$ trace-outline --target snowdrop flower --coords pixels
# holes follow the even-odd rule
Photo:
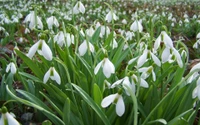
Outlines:
[[[110,30],[108,26],[101,26],[101,28],[100,37],[103,38],[105,34],[107,37],[110,33]]]
[[[78,1],[74,7],[73,9],[73,13],[76,14],[82,13],[83,15],[85,12],[85,8],[83,4],[82,5],[81,1]]]
[[[50,78],[55,81],[60,85],[61,84],[61,80],[59,75],[55,69],[54,67],[50,67],[50,68],[46,73],[44,76],[43,81],[45,84],[47,82],[49,78]]]
[[[156,51],[160,46],[161,42],[165,42],[164,43],[167,48],[173,48],[173,42],[171,38],[169,37],[165,31],[162,31],[158,38],[156,40],[154,44],[154,51]]]
[[[80,56],[86,55],[85,54],[87,51],[89,47],[90,52],[94,53],[92,52],[94,52],[94,47],[89,41],[88,44],[86,40],[84,40],[84,42],[80,45],[78,49]]]
[[[52,29],[52,26],[55,25],[57,27],[59,27],[59,24],[57,20],[54,16],[50,16],[52,17],[47,18],[47,22],[49,30],[50,29]]]
[[[198,71],[195,72],[194,73],[195,70],[200,70],[200,63],[199,63],[192,67],[191,71],[190,69],[190,73],[193,72],[194,72],[187,80],[187,83],[190,83],[199,76],[199,75]]]
[[[198,33],[196,37],[197,39],[197,40],[193,46],[193,48],[196,48],[197,49],[200,43],[200,33]]]
[[[8,64],[6,68],[6,69],[7,74],[10,70],[12,74],[15,74],[17,70],[15,64],[12,62]]]
[[[141,78],[145,79],[149,77],[150,75],[151,74],[152,74],[153,80],[154,81],[156,81],[156,76],[152,66],[148,66],[150,67],[144,67],[139,69],[139,70],[137,71],[142,72],[141,77]]]
[[[111,74],[115,73],[115,68],[113,64],[108,58],[104,58],[101,62],[98,63],[94,70],[94,73],[97,74],[101,66],[103,68],[103,72],[107,79],[108,78],[112,75]]]
[[[105,20],[109,23],[113,20],[117,20],[118,18],[113,11],[108,11],[110,12],[106,15]]]
[[[148,54],[150,54],[150,56],[156,65],[160,67],[161,65],[161,63],[159,59],[157,59],[159,58],[155,56],[155,54],[150,51],[146,49],[145,49],[142,55],[138,58],[137,65],[138,68],[142,66],[144,63],[148,61],[148,57],[147,59]]]
[[[36,28],[43,29],[43,25],[41,20],[40,17],[36,16],[35,11],[31,11],[30,14],[27,15],[24,21],[25,23],[29,23],[29,27],[32,31],[32,29],[38,27]]]
[[[121,96],[122,92],[122,91],[117,92],[119,93],[113,94],[112,94],[104,98],[101,103],[101,106],[104,108],[108,107],[111,103],[116,104],[116,112],[118,116],[122,116],[124,114],[125,110],[125,106],[122,95]]]
[[[124,85],[130,86],[129,87],[132,91],[134,94],[136,90],[135,89],[135,85],[132,78],[128,79],[130,78],[127,76],[123,78],[118,80],[112,84],[110,88],[114,88],[119,85],[122,84],[124,88],[126,90],[126,94],[129,96],[130,96],[129,92],[128,92],[126,87],[124,87]]]
[[[32,46],[29,50],[28,54],[26,55],[30,58],[31,58],[35,55],[36,51],[41,55],[45,57],[44,58],[50,61],[51,61],[53,57],[52,58],[52,54],[51,50],[44,40],[40,40]]]
[[[126,19],[123,19],[122,22],[123,24],[127,24],[127,23]]]
[[[72,44],[70,43],[74,44],[74,35],[67,33],[65,35],[63,31],[59,31],[61,32],[58,32],[58,34],[54,36],[54,42],[56,42],[61,48],[62,46],[67,44],[68,47]]]
[[[135,33],[137,31],[142,32],[143,31],[143,27],[141,23],[137,20],[135,20],[132,24],[130,28],[130,30],[134,31]]]
[[[9,113],[7,112],[7,108],[6,107],[2,107],[1,110],[2,114],[0,120],[0,125],[8,125],[6,124],[11,125],[20,125],[18,121]],[[5,124],[5,119],[7,121]]]
[[[194,98],[198,97],[199,101],[200,99],[200,77],[199,77],[196,83],[196,86],[192,93],[192,98]]]
[[[91,26],[89,29],[86,29],[86,34],[91,37],[92,37],[95,31]]]
[[[24,32],[25,34],[30,33],[30,30],[27,28],[26,27]]]

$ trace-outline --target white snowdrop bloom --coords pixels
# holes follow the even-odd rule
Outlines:
[[[101,103],[101,106],[104,108],[108,107],[111,103],[117,104],[116,105],[116,112],[118,116],[122,116],[124,114],[125,110],[125,106],[122,95],[120,94],[122,93],[115,93],[117,94],[112,94],[104,98]]]
[[[193,46],[193,48],[199,49],[198,48],[200,44],[200,39],[198,39]]]
[[[57,17],[52,16],[48,18],[47,19],[47,24],[49,29],[52,29],[53,25],[56,27],[59,27],[59,24],[57,19],[55,18]]]
[[[153,81],[156,81],[156,76],[152,66],[148,66],[150,67],[144,67],[139,69],[139,70],[137,71],[142,72],[141,77],[141,78],[146,79],[147,78],[152,74]]]
[[[128,79],[130,78],[127,76],[123,78],[118,80],[112,84],[110,88],[114,88],[119,85],[122,84],[122,85],[125,90],[127,95],[130,96],[130,95],[127,89],[124,85],[128,86],[132,91],[134,94],[136,90],[135,89],[135,85],[132,78]]]
[[[35,55],[36,51],[46,59],[50,61],[51,61],[53,57],[52,58],[52,54],[51,50],[44,40],[40,40],[34,44],[29,50],[28,54],[26,55],[30,58],[31,58]]]
[[[142,32],[143,31],[143,27],[141,23],[137,20],[135,20],[132,24],[130,28],[130,30],[135,31],[133,32],[139,31],[137,32]]]
[[[60,85],[61,84],[61,80],[59,75],[55,69],[54,67],[50,67],[50,68],[45,74],[43,80],[43,81],[45,84],[48,80],[50,78],[55,81]]]
[[[92,52],[93,54],[94,50],[95,50],[93,45],[89,42],[87,44],[87,42],[85,39],[84,42],[80,45],[78,49],[80,56],[86,55],[85,54],[87,51],[89,49],[91,53]],[[89,47],[89,48],[88,48],[88,47]]]
[[[132,38],[136,35],[132,32],[130,31],[126,31],[128,32],[125,32],[126,40],[129,41],[127,40],[132,40]]]
[[[30,33],[30,30],[27,28],[26,27],[24,32],[25,34]]]
[[[190,69],[190,74],[191,72],[194,72],[189,78],[187,79],[187,83],[190,83],[199,76],[199,73],[198,72],[200,71],[200,65],[200,63],[199,63],[192,67],[191,71]],[[195,72],[193,71],[198,70],[199,70],[199,71],[197,71]]]
[[[123,19],[122,22],[123,24],[127,24],[127,23],[126,19]]]
[[[10,115],[12,114],[7,112],[7,108],[5,107],[0,108],[3,110],[1,110],[2,114],[0,120],[0,125],[20,125],[18,121],[12,116],[14,115]],[[6,124],[5,122],[6,120]]]
[[[165,31],[162,31],[158,38],[156,40],[154,44],[154,51],[156,51],[160,46],[161,42],[165,42],[164,43],[167,48],[173,48],[173,42],[171,38],[169,37]]]
[[[17,70],[15,64],[12,62],[11,62],[7,65],[6,70],[7,74],[10,70],[12,74],[15,74]]]
[[[183,63],[181,57],[181,56],[178,51],[174,48],[172,48],[172,55],[176,56],[175,57],[175,61],[176,60],[180,68],[184,67],[183,66]]]
[[[198,97],[199,101],[200,99],[200,77],[199,77],[196,83],[196,86],[192,93],[192,98],[194,98]]]
[[[86,34],[91,37],[92,37],[95,31],[91,26],[89,29],[86,29]]]
[[[113,49],[114,49],[118,47],[118,43],[116,41],[114,37],[111,43],[112,50]]]
[[[29,23],[29,27],[32,31],[33,28],[35,28],[43,29],[43,24],[40,18],[41,17],[36,16],[35,11],[31,11],[26,17],[24,21],[25,23]]]
[[[147,58],[148,50],[146,48],[143,52],[143,54],[138,58],[137,65],[138,68],[142,66],[147,60]]]
[[[56,42],[61,48],[64,44],[66,47],[66,43],[68,47],[72,44],[74,44],[74,36],[73,35],[68,33],[64,34],[64,32],[63,31],[59,31],[61,32],[57,32],[59,33],[55,35],[54,38],[54,42]]]
[[[109,23],[113,20],[117,20],[118,18],[114,12],[113,11],[109,11],[105,18],[105,20]]]
[[[199,32],[196,37],[198,39],[200,39],[200,32]]]
[[[108,26],[101,26],[101,28],[100,37],[103,38],[105,34],[107,37],[110,33],[110,30]]]
[[[112,75],[110,74],[114,74],[115,72],[115,68],[113,64],[108,58],[104,58],[101,62],[98,63],[94,70],[94,73],[97,74],[101,66],[103,68],[103,72],[106,77],[108,78]]]
[[[142,77],[140,77],[140,81],[138,80],[138,77],[134,74],[131,77],[133,79],[133,82],[134,84],[138,84],[139,83],[140,86],[144,88],[148,88],[149,87],[148,83],[145,81],[145,79],[143,79]],[[139,82],[140,82],[140,83]]]
[[[78,1],[74,7],[73,8],[73,13],[76,14],[82,13],[83,15],[85,12],[85,8],[81,1]]]

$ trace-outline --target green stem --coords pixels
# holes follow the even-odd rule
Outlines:
[[[133,125],[137,125],[138,115],[138,108],[137,99],[135,95],[130,88],[130,87],[125,84],[124,85],[127,89],[129,93],[131,96],[133,103],[133,105],[134,109],[133,107],[134,113],[134,120]]]

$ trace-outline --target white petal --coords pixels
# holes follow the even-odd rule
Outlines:
[[[6,115],[8,121],[8,125],[20,125],[16,119],[11,115],[7,112],[5,115]]]
[[[66,33],[66,37],[67,41],[66,39],[68,47],[71,45],[71,38],[69,33]]]
[[[118,80],[112,84],[110,88],[113,88],[117,86],[122,83],[122,81],[125,79],[121,79],[119,80]]]
[[[0,125],[4,125],[4,121],[3,116],[1,116],[0,121]]]
[[[118,116],[122,116],[124,114],[125,110],[125,106],[122,96],[120,95],[117,102],[116,107],[116,112]]]
[[[16,68],[15,64],[12,62],[10,66],[11,68],[11,73],[14,74],[15,74],[17,69]]]
[[[195,88],[192,93],[192,98],[196,98],[197,96],[198,89],[197,91],[198,87],[195,87]]]
[[[46,43],[47,42],[43,41],[42,46],[42,54],[44,57],[46,59],[50,61],[51,61],[53,57],[52,58],[52,53],[50,48],[49,47]]]
[[[33,45],[29,50],[28,54],[26,55],[30,58],[32,58],[36,52],[40,43],[40,41],[39,41]]]
[[[59,75],[55,69],[56,68],[53,68],[53,72],[54,76],[53,76],[55,81],[60,85],[61,84],[61,80]]]
[[[196,64],[195,67],[194,65],[190,71],[191,72],[197,69],[200,70],[200,63]]]
[[[94,74],[96,75],[97,74],[99,70],[102,65],[103,61],[102,61],[98,63],[94,70]]]
[[[176,58],[178,64],[181,69],[183,67],[183,63],[180,55],[178,51],[174,48],[173,47],[173,52]]]
[[[43,80],[43,81],[45,84],[48,80],[50,76],[51,68],[45,73]]]
[[[141,77],[141,81],[140,86],[146,88],[150,87],[149,86],[147,82],[143,79]]]
[[[160,47],[161,39],[161,35],[159,35],[159,36],[156,40],[154,44],[154,51],[155,51]]]
[[[6,72],[8,73],[11,67],[11,63],[9,63],[6,68]]]
[[[116,94],[112,94],[104,98],[101,103],[101,106],[104,108],[108,107],[114,100],[117,95],[117,92]]]
[[[107,58],[103,59],[105,60],[103,66],[103,71],[104,75],[108,78],[112,75],[111,74],[115,72],[115,68],[111,61]]]
[[[168,61],[170,56],[170,49],[169,48],[165,48],[162,53],[161,57],[162,59],[162,63],[164,63]]]
[[[165,31],[162,31],[161,33],[163,36],[163,42],[165,43],[166,47],[171,48],[173,48],[173,42],[170,37],[169,37]]]
[[[142,66],[146,61],[147,57],[147,52],[145,50],[141,56],[140,56],[138,60],[137,65],[138,68]]]
[[[199,32],[196,37],[198,40],[200,37],[200,32]]]
[[[85,13],[85,9],[84,5],[80,2],[79,3],[79,10],[82,14]]]
[[[161,65],[161,63],[159,59],[151,52],[151,56],[155,64],[160,67]]]
[[[111,11],[106,15],[105,20],[109,23],[110,23],[112,19],[112,15]]]
[[[129,65],[136,61],[137,58],[138,60],[138,57],[136,57],[134,58],[130,60],[129,59],[128,65]]]
[[[89,47],[91,52],[93,53],[95,49],[94,48],[93,43],[92,45],[89,41]]]
[[[79,47],[78,49],[80,56],[86,55],[85,54],[87,51],[87,44],[85,40]]]
[[[152,73],[153,81],[156,81],[156,76],[154,71],[152,69]]]
[[[200,99],[200,86],[197,86],[197,94],[199,101]]]

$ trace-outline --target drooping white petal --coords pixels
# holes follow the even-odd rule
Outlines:
[[[196,98],[197,96],[197,95],[198,89],[197,91],[198,87],[196,86],[192,93],[192,98]]]
[[[171,48],[173,48],[173,42],[171,38],[169,37],[165,31],[162,31],[161,33],[163,36],[163,42],[165,43],[166,47]]]
[[[12,74],[15,74],[17,70],[15,65],[12,61],[10,65],[11,68],[10,69]]]
[[[8,73],[11,67],[11,63],[9,63],[6,68],[6,72]]]
[[[142,55],[138,58],[137,67],[139,68],[140,67],[146,62],[147,58],[147,51],[144,51]]]
[[[116,94],[112,94],[104,98],[101,103],[101,106],[104,108],[108,107],[114,100],[115,98],[118,94],[117,92]]]
[[[5,114],[8,121],[8,125],[20,125],[16,119],[10,114],[8,112]]]
[[[104,61],[103,67],[103,71],[104,75],[108,78],[112,75],[111,74],[115,72],[115,68],[112,62],[107,58],[105,58]]]
[[[195,87],[197,88],[197,94],[199,101],[200,99],[200,86]]]
[[[78,8],[81,13],[84,14],[85,12],[85,8],[83,4],[81,4],[83,3],[79,1],[78,5],[79,3],[79,8]]]
[[[128,87],[133,91],[131,92],[135,93],[135,84],[132,82],[130,82],[129,77],[126,76],[124,79],[124,81],[122,83],[124,88],[127,95],[130,96],[130,93],[127,88]],[[132,80],[132,79],[131,78],[131,80]]]
[[[42,54],[44,57],[46,59],[50,61],[51,61],[53,57],[52,56],[52,51],[51,50],[44,40],[41,41],[43,41],[42,46]]]
[[[132,64],[134,62],[139,58],[137,57],[134,58],[130,60],[129,59],[128,65]]]
[[[94,70],[94,71],[95,76],[98,72],[101,66],[102,66],[103,60],[102,61],[98,63]]]
[[[178,64],[181,69],[183,67],[183,63],[180,55],[178,51],[174,48],[173,47],[173,52],[176,58]]]
[[[200,32],[199,32],[196,37],[198,39],[200,39]]]
[[[106,16],[105,19],[109,24],[112,20],[112,12],[110,10],[109,12]]]
[[[121,79],[119,80],[118,80],[112,84],[110,88],[113,88],[117,86],[122,83],[122,81],[125,79]]]
[[[120,94],[116,105],[116,112],[118,116],[122,116],[124,114],[125,110],[125,105],[123,99],[121,95]]]
[[[164,63],[168,61],[170,56],[170,49],[169,48],[165,48],[162,53],[161,57],[162,59],[162,63]]]
[[[150,87],[149,86],[147,82],[143,79],[141,77],[140,81],[141,80],[140,86],[146,88]]]
[[[0,125],[4,125],[4,121],[3,116],[1,116],[0,121]]]
[[[160,47],[161,39],[161,35],[159,35],[159,36],[156,40],[154,44],[154,51],[155,51]]]
[[[143,28],[143,27],[139,21],[135,20],[132,24],[130,28],[130,30],[134,31],[135,33],[137,31],[142,32]]]
[[[50,76],[51,68],[45,73],[43,80],[43,83],[46,83],[48,80]]]
[[[39,46],[40,42],[39,40],[37,43],[36,43],[30,48],[28,53],[27,56],[32,59],[32,58],[35,54]]]
[[[155,64],[160,67],[161,65],[161,63],[159,59],[158,60],[158,56],[157,58],[151,51],[151,56]]]
[[[61,84],[61,80],[59,75],[53,66],[53,71],[54,77],[53,75],[54,79],[52,80],[54,80],[60,85]]]
[[[153,81],[156,81],[156,76],[154,71],[152,69],[152,73]]]
[[[92,53],[93,53],[95,49],[93,45],[93,43],[92,45],[89,41],[89,48]]]
[[[85,40],[79,47],[78,49],[80,56],[86,55],[85,54],[87,51],[87,44]]]

